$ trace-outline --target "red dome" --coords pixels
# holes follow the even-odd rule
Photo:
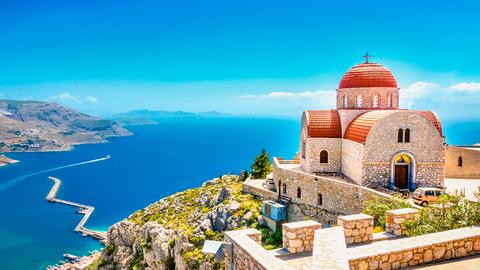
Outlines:
[[[382,65],[375,63],[363,63],[354,66],[348,70],[341,80],[339,85],[339,89],[346,88],[357,88],[380,87],[392,87],[397,88],[397,83],[393,75],[387,68]]]

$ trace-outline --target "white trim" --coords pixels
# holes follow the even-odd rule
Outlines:
[[[416,186],[416,162],[415,158],[413,154],[407,151],[400,151],[395,154],[391,160],[391,167],[389,183],[389,187],[393,187],[394,186],[395,168],[395,159],[400,155],[404,154],[410,157],[411,158],[411,162],[410,164],[408,173],[411,178],[407,184],[407,185],[410,189],[409,183],[411,183],[415,188]]]

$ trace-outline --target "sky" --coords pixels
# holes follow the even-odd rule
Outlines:
[[[102,116],[136,109],[202,111],[215,110],[233,114],[287,117],[300,117],[302,110],[334,108],[335,104],[335,91],[342,76],[350,67],[363,61],[362,55],[368,51],[373,57],[371,61],[383,64],[393,72],[401,89],[401,106],[405,108],[435,110],[442,119],[478,119],[480,114],[480,22],[478,15],[479,1],[279,1],[224,1],[139,1],[12,1],[0,0],[0,99],[28,99],[58,102],[85,112]]]

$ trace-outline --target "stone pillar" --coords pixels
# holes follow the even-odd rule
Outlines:
[[[282,224],[282,231],[283,247],[292,253],[299,253],[305,251],[312,251],[315,232],[316,230],[321,228],[321,224],[311,220],[306,221],[302,221],[298,222],[286,223]]]
[[[405,235],[406,233],[403,224],[406,220],[412,220],[419,219],[419,212],[417,209],[409,208],[402,208],[404,209],[389,210],[385,212],[386,218],[386,232],[391,233],[397,236]]]
[[[339,226],[343,226],[345,235],[346,244],[362,243],[363,242],[372,241],[373,237],[372,232],[373,234],[374,219],[372,216],[364,214],[354,214],[356,215],[339,216],[337,219],[337,223]]]

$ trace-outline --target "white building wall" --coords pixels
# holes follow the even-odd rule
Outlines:
[[[341,172],[346,176],[351,179],[358,184],[362,185],[362,166],[363,148],[363,144],[358,143],[347,139],[342,139],[342,163]]]

